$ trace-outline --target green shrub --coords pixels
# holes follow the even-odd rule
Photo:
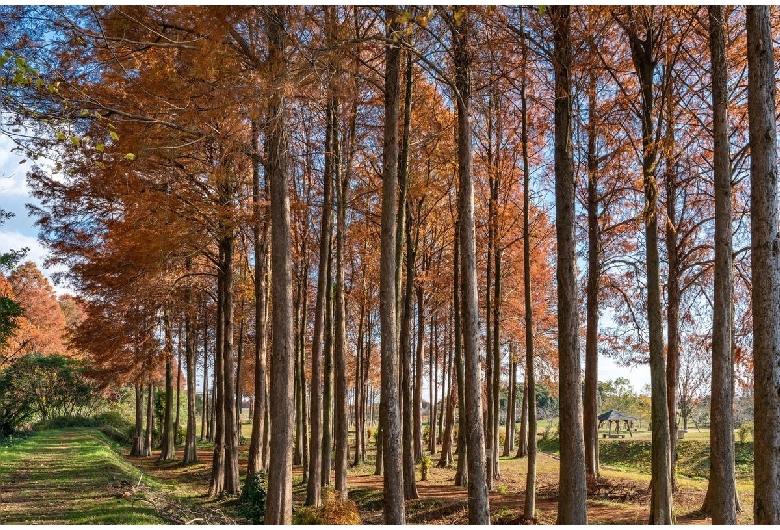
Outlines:
[[[7,435],[38,419],[45,422],[59,417],[76,416],[87,416],[89,412],[95,411],[103,398],[95,391],[94,384],[85,376],[86,366],[82,363],[73,359],[58,355],[45,356],[38,354],[30,354],[17,359],[0,374],[0,433]]]
[[[254,525],[263,523],[266,506],[266,498],[267,490],[266,477],[264,472],[258,472],[247,479],[242,492],[241,503],[239,511],[242,516],[253,521]]]
[[[79,427],[96,428],[112,440],[123,444],[127,444],[131,442],[134,431],[134,425],[122,416],[119,412],[114,411],[101,413],[93,416],[85,416],[81,415],[73,416],[60,416],[44,421],[40,421],[33,426],[33,431],[42,431],[46,430]]]
[[[551,425],[548,424],[544,429],[542,433],[542,440],[545,441],[549,440],[554,437],[553,436],[553,431]]]
[[[738,432],[739,441],[743,443],[747,441],[749,435],[751,439],[754,434],[754,422],[743,422],[740,426]]]
[[[420,458],[419,463],[421,475],[421,481],[425,481],[428,480],[428,472],[434,464],[431,459],[428,455],[424,455]]]

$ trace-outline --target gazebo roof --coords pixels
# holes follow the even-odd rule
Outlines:
[[[629,421],[636,420],[637,418],[629,416],[619,411],[613,409],[601,414],[596,418],[600,421]]]

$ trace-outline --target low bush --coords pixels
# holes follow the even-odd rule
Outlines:
[[[59,355],[44,356],[39,354],[30,354],[17,359],[0,374],[0,433],[6,436],[14,432],[25,428],[39,419],[45,422],[54,418],[70,416],[87,416],[89,412],[95,411],[102,398],[95,390],[94,385],[86,376],[87,367],[84,363]]]
[[[360,525],[362,522],[355,502],[349,499],[342,499],[333,489],[326,489],[323,493],[323,504],[319,507],[301,507],[294,515],[292,523],[302,525]]]
[[[748,441],[748,437],[752,438],[754,434],[754,422],[743,422],[739,427],[738,431],[738,435],[739,441],[743,443]]]
[[[34,431],[80,427],[96,428],[109,438],[114,441],[124,444],[131,443],[134,426],[118,412],[105,412],[91,416],[78,415],[72,416],[60,416],[36,423],[33,427]]]
[[[255,524],[263,524],[266,506],[266,496],[267,492],[266,477],[264,472],[259,472],[249,477],[246,482],[242,491],[241,504],[239,510],[240,515],[250,520]]]
[[[431,459],[428,455],[424,455],[420,458],[419,463],[421,475],[421,481],[428,481],[428,472],[434,464]]]

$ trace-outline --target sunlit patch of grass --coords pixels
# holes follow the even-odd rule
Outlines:
[[[0,513],[0,524],[158,524],[164,522],[149,503],[134,502],[132,496],[122,497],[124,490],[130,491],[139,482],[139,472],[110,449],[104,436],[93,429],[69,429],[39,432],[14,446],[4,449],[0,465],[0,489],[2,493],[3,509]],[[159,489],[161,485],[145,476],[142,480],[145,487]]]

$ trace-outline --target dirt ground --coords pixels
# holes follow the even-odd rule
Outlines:
[[[606,469],[599,480],[588,485],[588,520],[590,524],[644,524],[648,521],[650,496],[649,477]],[[467,524],[466,489],[453,485],[455,468],[434,468],[429,471],[428,481],[417,482],[419,499],[407,501],[407,522],[415,524]],[[199,464],[185,467],[177,462],[158,463],[155,457],[127,459],[132,463],[160,481],[179,485],[178,495],[191,496],[195,502],[218,508],[221,501],[206,499],[211,467],[212,451],[198,451]],[[526,459],[501,459],[501,474],[490,496],[491,521],[495,524],[534,524],[523,519]],[[382,490],[382,477],[373,475],[373,465],[364,464],[350,470],[348,477],[349,495],[357,504],[363,524],[381,524],[383,503]],[[552,455],[539,452],[538,461],[536,508],[536,524],[554,524],[556,519],[558,488],[558,460]],[[706,492],[706,481],[680,480],[674,498],[676,520],[678,524],[711,524],[711,519],[698,512]],[[295,466],[294,503],[296,507],[302,506],[305,498],[305,487],[301,482],[302,466]],[[738,517],[741,524],[751,523],[752,500],[748,494],[740,494],[745,512]],[[240,467],[245,468],[246,463],[243,459]],[[246,454],[246,448],[242,447],[242,455]]]

